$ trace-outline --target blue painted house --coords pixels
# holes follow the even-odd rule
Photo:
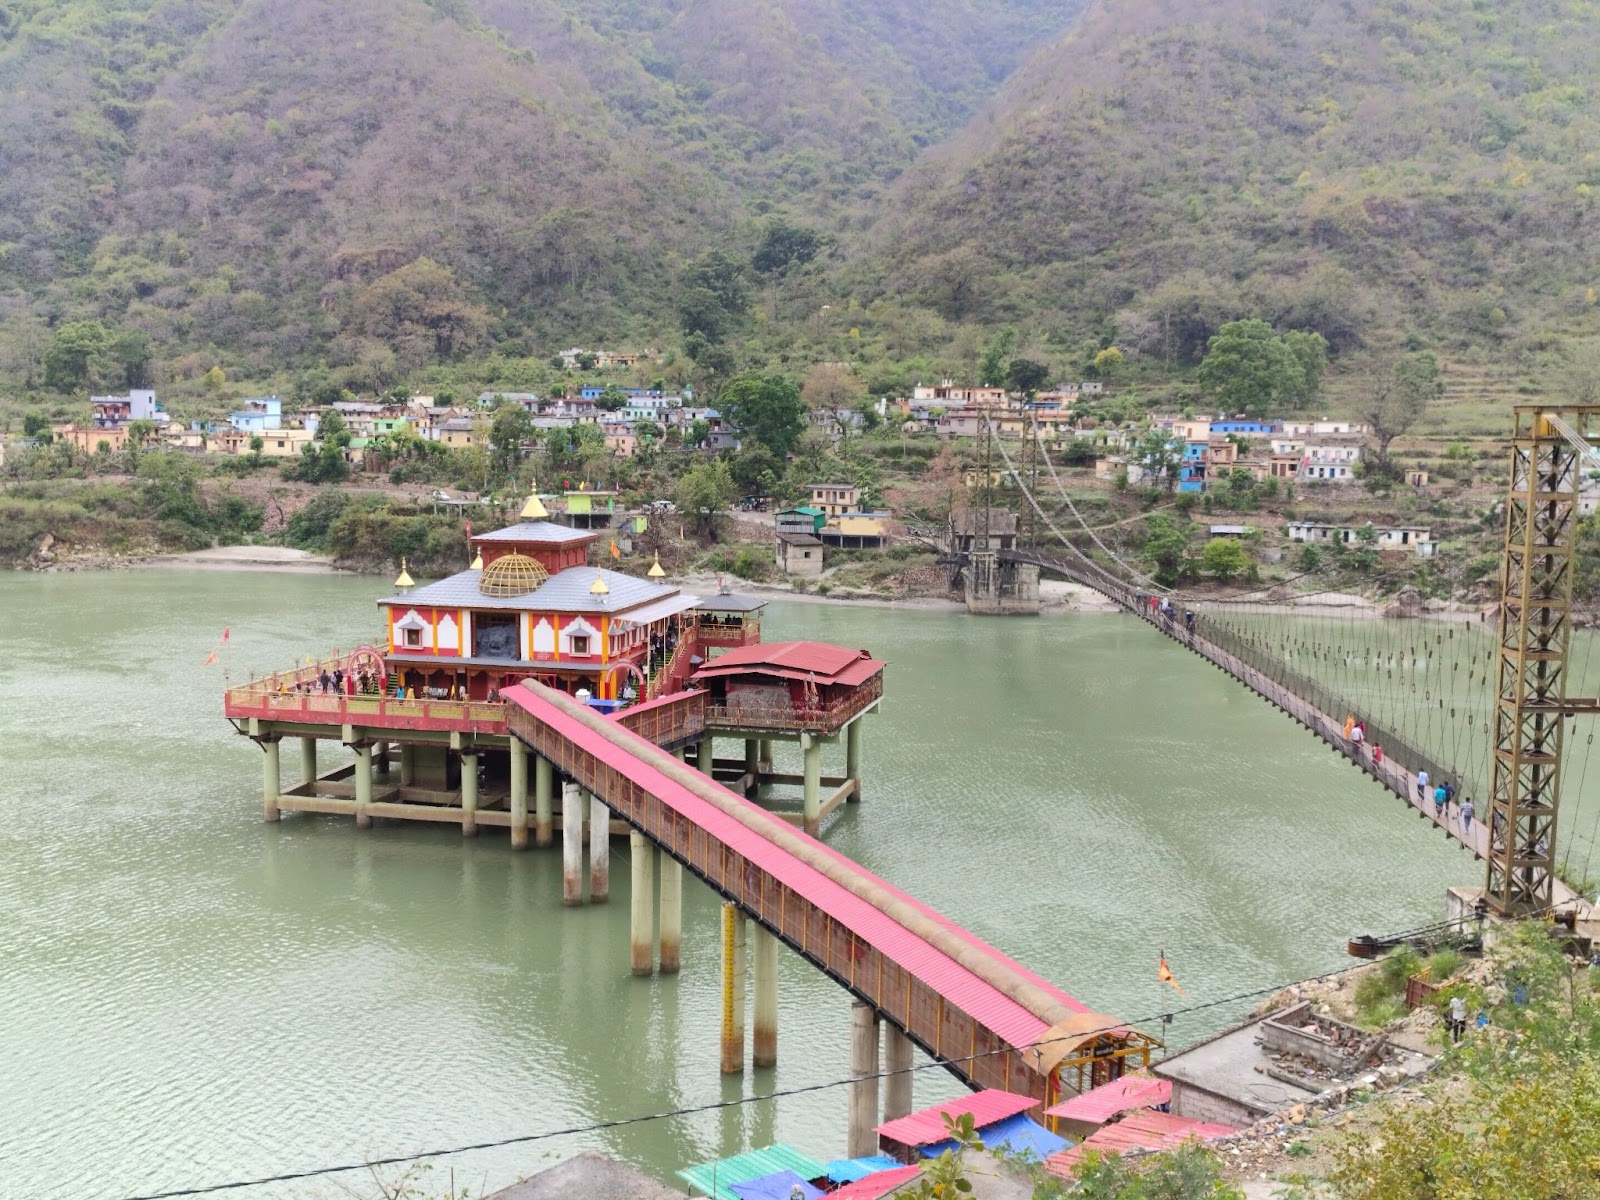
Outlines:
[[[1215,420],[1210,423],[1211,432],[1221,434],[1256,435],[1269,435],[1280,431],[1281,427],[1279,422],[1266,420],[1236,419]]]
[[[250,434],[280,429],[282,425],[282,402],[277,396],[245,398],[240,410],[230,413],[229,422],[233,429]]]

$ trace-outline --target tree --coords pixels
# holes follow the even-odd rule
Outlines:
[[[1146,522],[1146,538],[1143,552],[1156,566],[1155,579],[1168,587],[1178,581],[1185,570],[1189,536],[1186,524],[1182,526],[1163,514],[1154,514]]]
[[[1114,376],[1124,363],[1124,354],[1117,346],[1110,346],[1099,351],[1092,360],[1091,365],[1094,374],[1100,379],[1109,380]]]
[[[1011,360],[1006,373],[1006,386],[1012,391],[1032,399],[1048,382],[1050,372],[1046,365],[1024,358],[1016,358]]]
[[[615,385],[607,385],[603,392],[595,401],[596,407],[605,412],[616,412],[627,406],[629,399],[626,393],[620,388]]]
[[[751,262],[757,272],[767,275],[783,272],[792,267],[801,266],[811,261],[823,247],[823,239],[818,233],[808,228],[792,224],[781,218],[772,218],[766,225]]]
[[[138,449],[143,449],[154,439],[156,432],[156,427],[153,421],[141,418],[131,421],[128,426],[127,435],[128,443]]]
[[[744,443],[738,452],[731,457],[729,464],[731,476],[740,493],[745,496],[770,496],[777,487],[784,464],[768,447],[758,441],[751,440]]]
[[[836,363],[817,363],[810,368],[801,387],[801,395],[813,419],[819,419],[836,429],[842,435],[848,432],[848,418],[842,415],[852,410],[865,395],[864,382],[845,365]]]
[[[725,340],[743,321],[750,302],[749,287],[740,263],[724,251],[713,249],[688,265],[680,276],[677,301],[680,324],[685,335],[700,334],[706,341],[714,344]]]
[[[469,299],[451,269],[424,256],[381,277],[355,294],[346,322],[346,331],[381,342],[393,352],[402,371],[412,369],[433,361],[453,358],[478,346],[488,334],[489,312]]]
[[[711,433],[710,422],[703,418],[696,418],[689,423],[687,430],[683,435],[683,441],[690,449],[697,449],[705,444]]]
[[[979,385],[989,387],[1005,386],[1008,366],[1017,337],[1016,330],[1007,325],[995,333],[986,346],[979,364]]]
[[[318,423],[316,440],[348,446],[349,436],[342,414],[335,410],[323,415]]]
[[[510,477],[524,458],[523,445],[535,434],[532,419],[520,403],[513,401],[503,402],[495,411],[490,426],[488,439],[491,447],[491,464],[498,476]]]
[[[259,434],[253,434],[249,440],[248,445],[251,452],[250,458],[253,466],[259,466],[262,461],[262,452],[264,448],[264,438]]]
[[[715,535],[715,517],[727,508],[734,494],[734,485],[726,462],[718,461],[698,463],[680,478],[674,493],[675,503],[680,511],[690,517],[699,532],[709,536]]]
[[[31,439],[37,439],[50,433],[50,421],[44,414],[35,412],[24,413],[22,425],[24,436]]]
[[[1361,363],[1355,372],[1357,402],[1360,415],[1369,427],[1374,446],[1371,464],[1373,470],[1389,476],[1394,474],[1389,452],[1393,440],[1413,428],[1431,404],[1444,394],[1444,384],[1436,357],[1430,350],[1403,354],[1392,351],[1382,351],[1370,356]]]
[[[1167,432],[1152,426],[1146,429],[1132,447],[1131,458],[1141,466],[1147,476],[1162,479],[1168,493],[1176,486],[1181,458],[1180,444]]]
[[[77,321],[63,324],[56,329],[43,355],[45,386],[50,389],[65,392],[98,386],[105,366],[105,357],[110,346],[110,335],[99,321]]]
[[[741,433],[766,445],[776,456],[785,457],[794,449],[805,427],[805,405],[799,388],[790,378],[777,374],[764,375],[747,375],[734,380],[725,388],[721,403]]]
[[[1241,411],[1256,417],[1264,416],[1275,407],[1303,403],[1315,395],[1327,346],[1319,334],[1294,333],[1292,343],[1278,336],[1266,322],[1255,318],[1225,323],[1209,341],[1207,352],[1196,376],[1203,390],[1214,396],[1227,411]]]
[[[1202,569],[1216,578],[1219,583],[1226,584],[1238,576],[1247,573],[1251,567],[1251,560],[1239,543],[1231,538],[1213,538],[1206,546],[1201,556]]]

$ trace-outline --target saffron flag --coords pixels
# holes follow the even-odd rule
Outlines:
[[[472,536],[472,527],[470,519],[465,521],[465,527],[466,535],[469,540]]]
[[[1160,982],[1170,985],[1181,995],[1187,995],[1177,983],[1167,963],[1162,950],[1159,957],[1158,978]]]
[[[225,627],[221,639],[222,643],[227,643],[230,636],[230,630]]]
[[[204,662],[203,666],[215,664],[219,661],[217,653],[213,651],[208,656]]]
[[[614,538],[610,542],[610,552],[613,558],[621,558],[621,553]]]

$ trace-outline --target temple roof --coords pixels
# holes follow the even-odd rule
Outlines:
[[[595,540],[598,536],[598,531],[576,529],[546,521],[525,521],[504,528],[473,535],[471,543],[520,543],[534,545],[561,545]]]
[[[616,613],[679,594],[676,587],[601,568],[575,566],[559,572],[537,588],[521,595],[505,597],[484,595],[479,589],[480,570],[468,569],[437,582],[379,600],[378,604],[402,607],[430,606],[446,608],[557,612]],[[609,589],[607,594],[597,595],[590,592],[597,573]]]

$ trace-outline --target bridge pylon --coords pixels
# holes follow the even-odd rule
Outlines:
[[[1582,461],[1590,452],[1585,444],[1592,424],[1600,428],[1600,405],[1564,406],[1518,405],[1515,410],[1503,551],[1486,888],[1487,903],[1500,915],[1514,917],[1546,912],[1552,904],[1565,723],[1577,706],[1568,703],[1566,685],[1571,626],[1573,563]]]

